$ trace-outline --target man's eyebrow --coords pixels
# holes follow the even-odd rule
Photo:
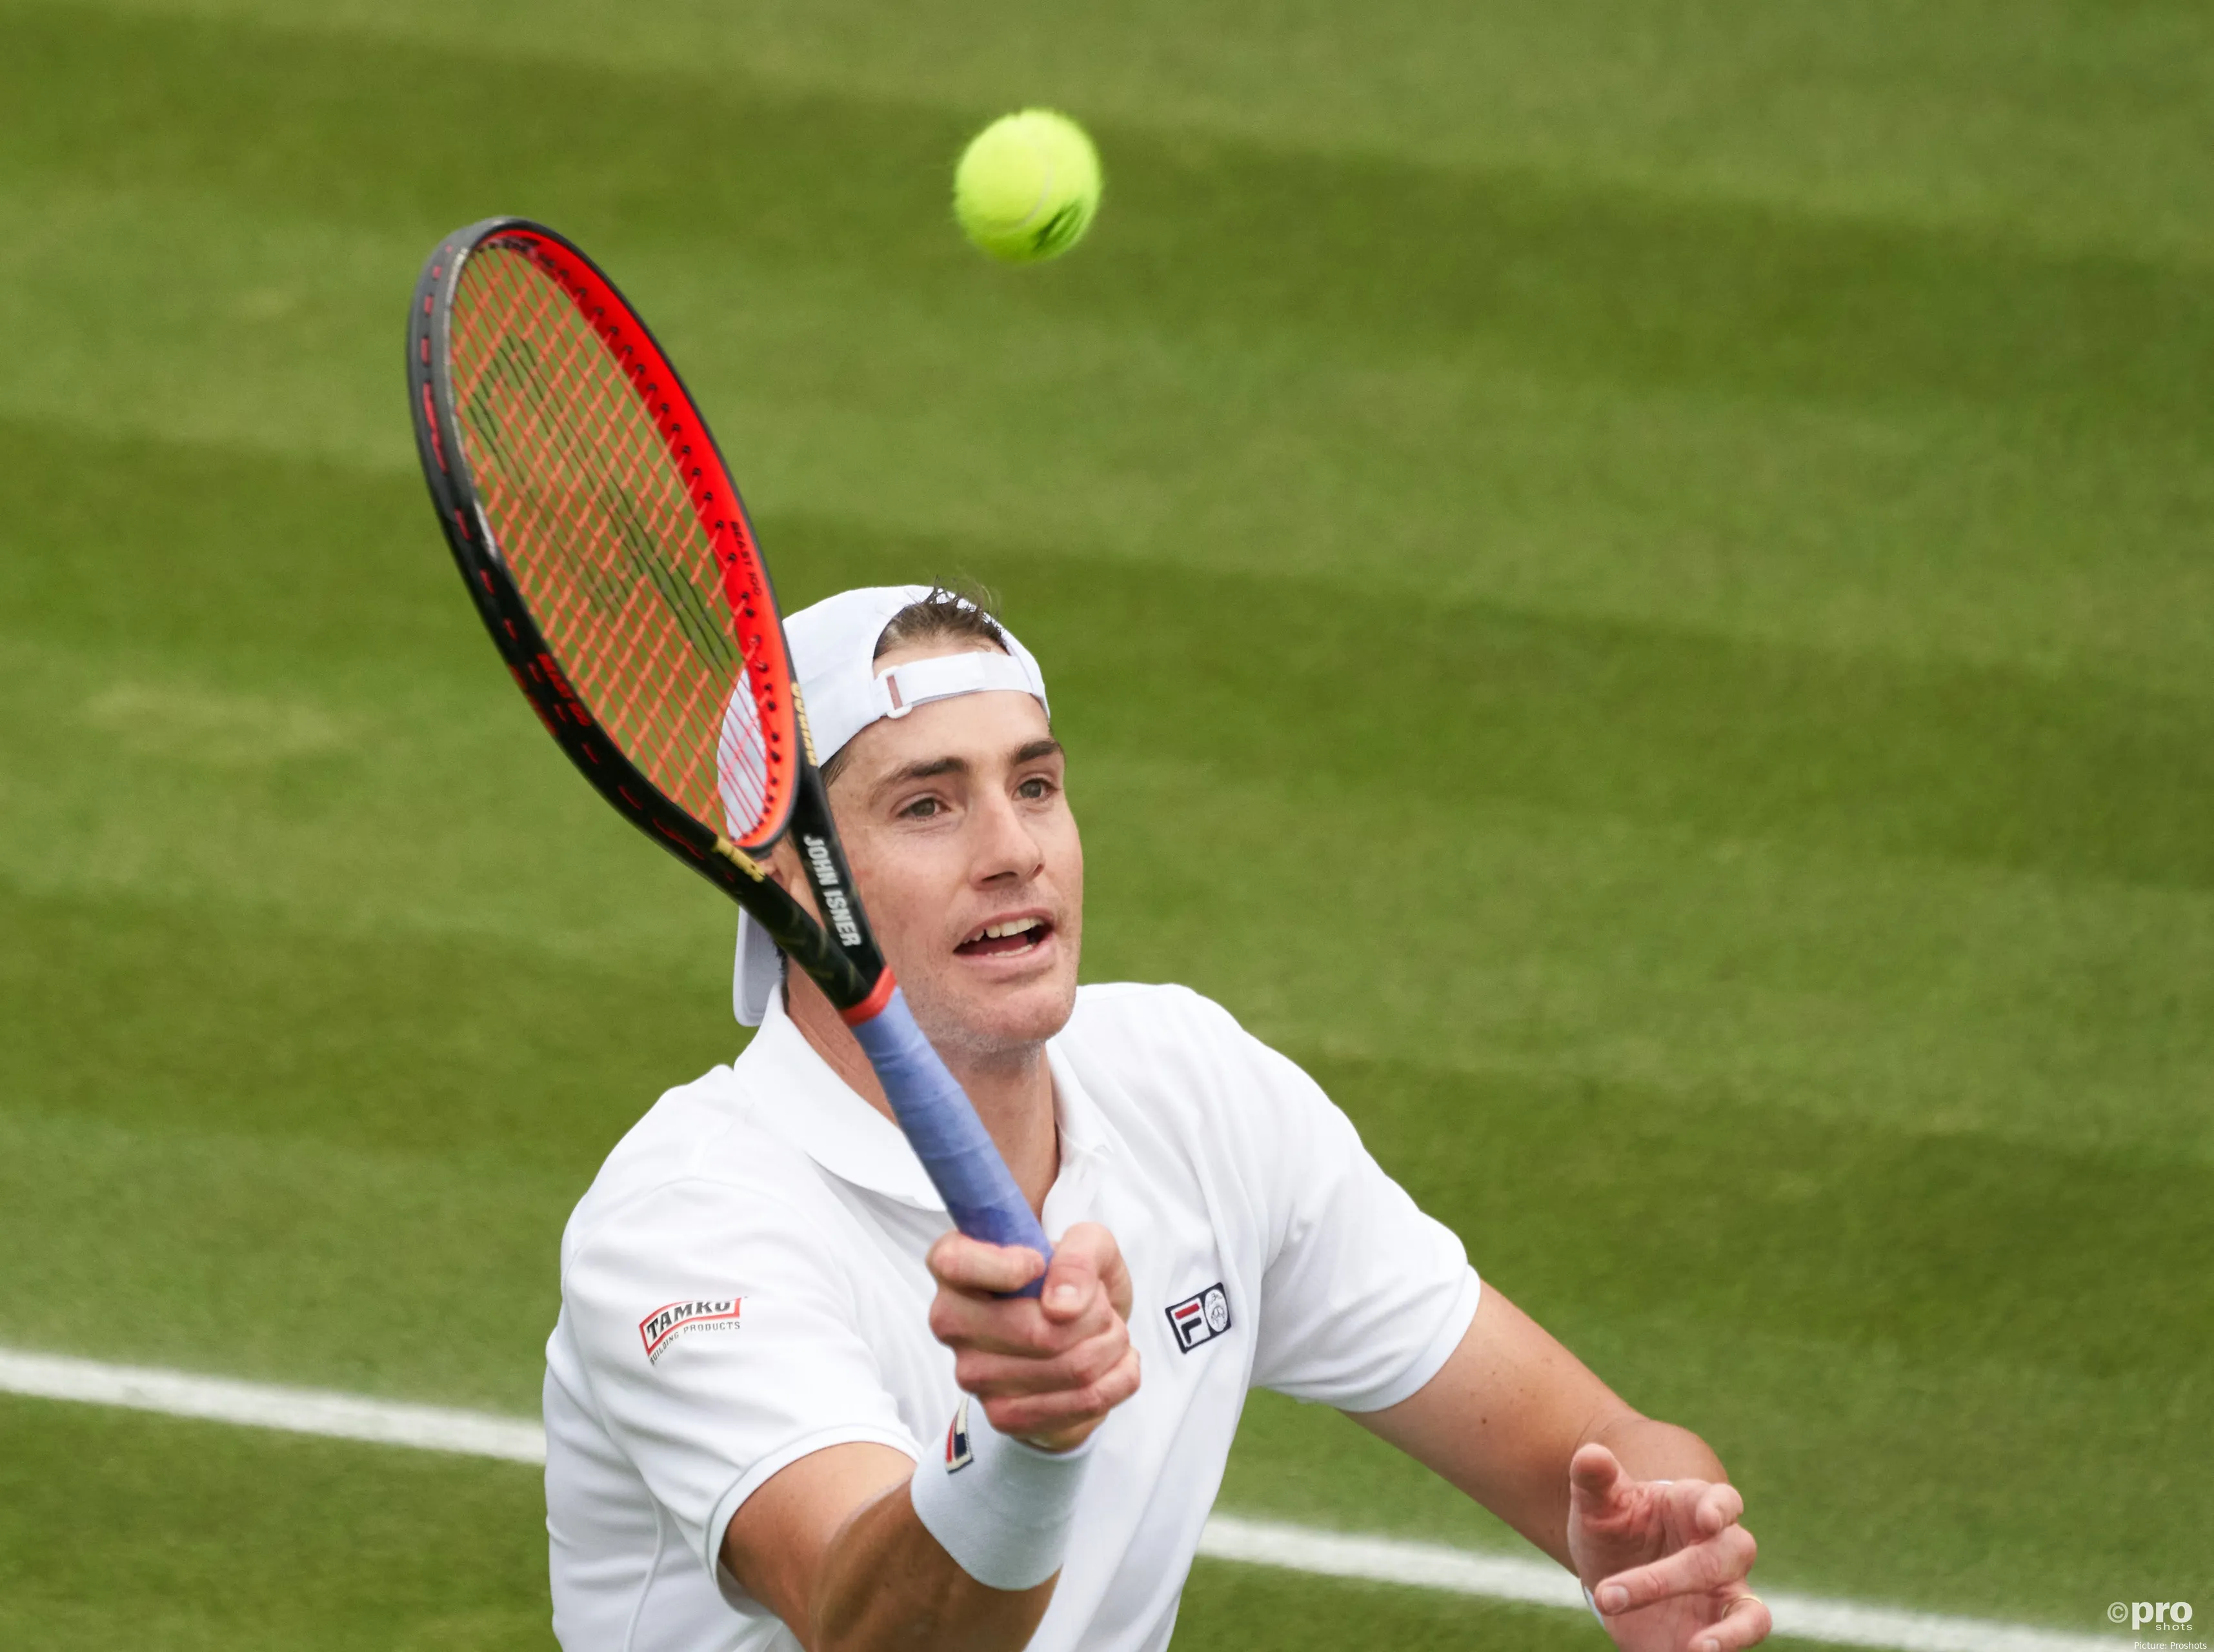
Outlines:
[[[971,767],[964,757],[951,755],[908,764],[882,777],[874,789],[879,791],[945,774],[968,774]],[[1014,752],[1012,761],[1016,767],[1061,753],[1064,748],[1057,740],[1049,737],[1027,743]]]
[[[878,784],[878,790],[949,774],[967,774],[969,766],[965,759],[957,756],[947,756],[910,763],[885,775]]]

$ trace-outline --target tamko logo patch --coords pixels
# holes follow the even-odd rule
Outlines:
[[[742,1300],[735,1297],[727,1299],[694,1299],[672,1302],[657,1309],[639,1322],[639,1329],[646,1358],[654,1363],[674,1339],[691,1331],[705,1329],[736,1330],[739,1327]]]
[[[1232,1324],[1231,1311],[1224,1286],[1220,1282],[1165,1310],[1181,1350],[1187,1353],[1230,1330]]]

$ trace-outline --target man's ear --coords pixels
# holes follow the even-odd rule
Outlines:
[[[768,878],[792,897],[811,916],[821,921],[820,909],[816,901],[813,884],[799,859],[798,853],[789,839],[780,841],[761,863]]]
[[[767,857],[760,861],[770,881],[788,894],[792,894],[801,872],[795,852],[787,838],[775,844]]]

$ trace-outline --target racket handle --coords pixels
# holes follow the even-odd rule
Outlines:
[[[959,1231],[972,1238],[1006,1246],[1025,1246],[1050,1259],[1053,1249],[968,1097],[918,1026],[901,990],[896,986],[880,1011],[851,1027],[879,1079],[903,1132],[919,1157]],[[1043,1274],[1015,1295],[1036,1296],[1042,1288]]]

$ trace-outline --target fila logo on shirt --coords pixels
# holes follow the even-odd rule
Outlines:
[[[639,1322],[639,1331],[649,1363],[657,1363],[661,1355],[674,1340],[689,1331],[705,1329],[738,1329],[743,1300],[735,1297],[728,1299],[700,1299],[672,1302],[659,1307]]]
[[[1230,1330],[1232,1323],[1230,1308],[1224,1286],[1220,1282],[1165,1310],[1181,1350],[1187,1353]]]
[[[969,1418],[969,1398],[963,1395],[947,1431],[945,1450],[945,1469],[949,1474],[967,1467],[973,1460]]]

